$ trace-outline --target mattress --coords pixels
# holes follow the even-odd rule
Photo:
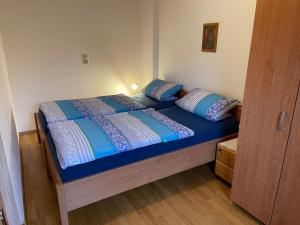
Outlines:
[[[142,93],[141,93],[131,97],[134,99],[138,102],[142,104],[147,108],[154,108],[155,110],[159,110],[167,108],[174,105],[175,103],[175,101],[171,101],[161,102],[154,99],[145,95]],[[46,118],[43,112],[42,112],[40,108],[38,114],[41,124],[41,128],[45,134],[48,131]]]
[[[49,131],[47,135],[48,141],[52,155],[61,178],[63,182],[67,182],[108,170],[122,166],[152,157],[178,150],[187,147],[229,135],[238,132],[238,122],[236,118],[230,117],[222,121],[215,123],[213,123],[203,119],[196,115],[183,110],[176,106],[173,106],[159,111],[172,119],[186,126],[194,131],[195,135],[192,137],[181,140],[157,144],[153,145],[106,157],[87,163],[70,167],[63,170],[60,166],[57,158],[56,149],[52,138]]]

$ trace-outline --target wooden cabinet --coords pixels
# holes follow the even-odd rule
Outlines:
[[[290,135],[298,92],[300,76],[300,68],[299,64],[300,54],[300,0],[258,0],[252,40],[244,98],[243,107],[233,181],[232,192],[231,196],[233,201],[266,224],[270,224],[273,213],[275,202],[278,197],[278,188],[283,182],[281,178],[284,161],[287,155],[287,147]],[[288,223],[280,223],[286,225]]]
[[[215,173],[216,175],[230,184],[232,183],[233,175],[233,169],[227,165],[220,161],[216,160],[215,169]]]
[[[215,169],[215,174],[219,177],[231,184],[232,182],[234,165],[235,159],[235,155],[237,143],[238,138],[236,138],[217,144],[216,162]]]

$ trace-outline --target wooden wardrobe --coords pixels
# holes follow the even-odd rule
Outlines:
[[[265,224],[280,225],[300,225],[300,95],[299,91],[300,79],[300,0],[257,0],[256,12],[245,92],[238,145],[231,196],[232,201],[246,210]]]

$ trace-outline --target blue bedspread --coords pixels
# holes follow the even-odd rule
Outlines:
[[[62,121],[79,119],[88,117],[92,115],[107,115],[116,113],[136,110],[145,109],[145,106],[131,98],[122,94],[118,94],[120,95],[115,95],[98,97],[82,99],[69,100],[65,100],[46,102],[41,104],[40,108],[44,114],[48,123],[60,122]]]
[[[137,102],[143,105],[147,108],[153,108],[156,110],[161,110],[175,105],[175,101],[159,101],[147,96],[142,93],[136,95],[131,97],[132,98]],[[46,119],[45,115],[41,109],[39,109],[39,113],[38,114],[41,124],[43,130],[45,134],[48,132],[47,123],[48,123]],[[74,119],[78,119],[83,117],[78,117],[80,118],[72,118]]]
[[[183,110],[176,106],[175,106],[159,111],[161,113],[193,130],[195,135],[186,139],[152,145],[121,153],[109,156],[92,161],[91,162],[74,166],[63,169],[60,166],[57,156],[57,152],[50,132],[48,132],[47,137],[51,152],[53,158],[62,180],[64,182],[72,181],[84,177],[108,170],[146,159],[152,157],[170,152],[218,138],[238,132],[238,123],[237,118],[231,117],[217,123],[213,123],[201,118],[196,115]]]
[[[95,115],[89,119],[82,119],[65,121],[54,123],[48,125],[56,146],[58,158],[63,169],[72,166],[89,162],[101,158],[139,148],[163,142],[168,142],[185,138],[195,135],[192,130],[170,119],[166,116],[152,109],[119,113],[111,115]]]

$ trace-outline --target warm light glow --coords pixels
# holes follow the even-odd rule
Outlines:
[[[138,83],[133,83],[131,86],[132,90],[136,91],[138,88]]]

